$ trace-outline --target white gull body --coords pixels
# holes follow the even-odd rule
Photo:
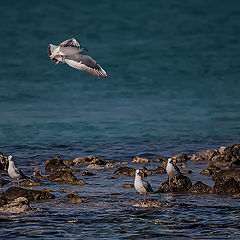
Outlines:
[[[23,174],[21,170],[18,169],[15,165],[11,155],[9,155],[8,158],[9,163],[8,170],[8,174],[13,180],[13,185],[15,185],[15,180],[18,180],[18,187],[19,185],[19,181],[20,179],[24,179],[29,178]]]
[[[77,69],[86,71],[87,72],[94,76],[101,78],[106,78],[107,74],[97,62],[89,56],[87,55],[82,55],[79,53],[83,51],[87,51],[87,50],[80,46],[80,44],[73,38],[66,40],[59,45],[58,46],[51,44],[49,44],[48,49],[48,53],[50,58],[56,62],[56,64],[65,62],[70,66]]]
[[[166,171],[169,177],[169,185],[170,183],[170,178],[175,177],[175,178],[179,176],[181,173],[178,167],[174,164],[172,159],[170,158],[169,157],[166,169]]]
[[[141,196],[143,193],[144,197],[144,201],[146,200],[146,196],[148,192],[153,192],[153,190],[151,186],[148,182],[143,180],[140,174],[140,170],[138,169],[137,168],[135,175],[134,186],[137,191],[138,193],[139,191],[140,197],[140,202],[141,200]]]

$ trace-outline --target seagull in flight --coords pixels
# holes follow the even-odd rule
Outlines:
[[[87,55],[82,55],[79,53],[83,51],[87,51],[86,49],[81,46],[80,45],[74,38],[73,38],[66,40],[58,45],[58,46],[51,44],[49,44],[48,48],[48,52],[50,59],[56,62],[56,64],[61,63],[66,63],[70,66],[77,69],[86,71],[87,72],[96,77],[101,78],[107,78],[107,74],[97,62],[89,56]]]
[[[170,179],[173,177],[175,177],[175,179],[181,174],[180,169],[174,164],[172,159],[170,158],[169,157],[166,169],[166,171],[169,177],[169,185],[170,183]]]
[[[134,186],[137,191],[138,193],[139,191],[140,197],[140,201],[138,203],[142,202],[141,201],[141,194],[145,195],[144,196],[144,202],[146,202],[146,197],[147,193],[152,192],[154,192],[150,184],[149,183],[149,182],[143,180],[140,174],[140,171],[141,170],[137,169],[135,175]]]
[[[19,186],[19,180],[21,179],[26,179],[30,178],[28,177],[22,173],[22,171],[16,167],[13,160],[11,159],[13,158],[10,154],[8,157],[9,164],[8,169],[8,174],[13,180],[13,186],[15,186],[15,179],[17,179],[18,181],[18,188]]]

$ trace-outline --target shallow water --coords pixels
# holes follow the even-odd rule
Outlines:
[[[34,170],[24,164],[34,162],[42,162],[57,155],[67,159],[94,154],[106,160],[123,161],[130,162],[135,155],[150,158],[173,155],[184,152],[191,154],[202,150],[219,148],[239,141],[240,97],[239,93],[240,59],[239,51],[240,45],[240,1],[231,0],[227,2],[200,0],[179,2],[178,0],[150,2],[146,0],[132,1],[123,4],[119,1],[47,1],[35,2],[23,0],[17,2],[5,1],[1,4],[0,13],[1,28],[0,47],[1,51],[0,66],[0,149],[6,155],[10,154],[14,156],[16,163],[26,174],[31,175]],[[132,178],[120,177],[112,178],[114,169],[96,171],[96,176],[85,179],[88,184],[81,186],[47,183],[46,187],[53,189],[57,200],[62,200],[65,195],[58,190],[65,188],[79,191],[79,196],[84,197],[89,202],[75,205],[61,204],[33,203],[33,207],[41,208],[31,216],[13,216],[0,221],[0,238],[23,239],[37,237],[41,239],[57,238],[82,239],[106,238],[113,239],[128,238],[137,239],[142,238],[217,239],[239,239],[239,200],[230,197],[189,195],[153,195],[154,198],[171,201],[172,205],[164,208],[142,209],[132,207],[138,197],[134,189],[123,189],[121,184],[131,182]],[[109,76],[107,80],[98,80],[84,72],[73,69],[66,65],[56,65],[48,58],[47,47],[49,43],[58,44],[62,41],[74,36],[95,60],[105,69]],[[210,178],[198,173],[207,166],[204,162],[192,166],[190,162],[188,168],[194,172],[189,177],[193,183],[199,180],[213,186]],[[148,178],[155,189],[166,179],[167,175],[155,175]],[[146,164],[150,170],[155,169],[156,164]],[[76,175],[79,179],[83,179],[82,174]]]

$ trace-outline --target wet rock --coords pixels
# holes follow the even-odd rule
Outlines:
[[[126,183],[121,186],[124,188],[133,188],[134,186],[134,184]]]
[[[76,158],[73,160],[73,164],[74,163],[78,165],[86,165],[95,164],[102,165],[106,165],[107,162],[103,160],[102,160],[94,155],[88,155],[90,156]]]
[[[191,174],[192,172],[192,170],[186,170],[188,169],[184,170],[181,170],[181,173],[186,174]]]
[[[4,206],[3,205],[7,204],[7,200],[3,194],[1,192],[0,197],[0,207]]]
[[[182,162],[188,160],[188,157],[186,153],[180,153],[182,154],[178,154],[171,157],[173,159],[171,160],[176,160],[178,162]]]
[[[240,193],[240,186],[238,182],[232,177],[228,178],[217,178],[215,184],[213,188],[213,192],[216,194],[220,194],[229,195],[233,194]]]
[[[49,172],[64,171],[70,171],[70,168],[64,164],[64,161],[59,157],[57,156],[54,158],[46,161],[45,166],[45,171]]]
[[[205,169],[201,171],[200,174],[208,176],[213,174],[215,172],[213,170],[209,169]]]
[[[135,163],[147,163],[150,161],[146,158],[142,158],[137,156],[133,158],[132,162]]]
[[[222,179],[231,178],[231,177],[235,179],[236,181],[240,183],[240,169],[228,169],[226,170],[222,170],[218,172],[217,172],[213,175],[212,180],[215,181],[218,179]]]
[[[0,208],[0,212],[2,213],[9,214],[18,214],[27,212],[31,210],[28,199],[24,197],[18,197],[10,203],[5,205]]]
[[[8,161],[7,157],[4,156],[2,152],[0,152],[0,171],[6,171],[8,166]]]
[[[53,199],[54,197],[55,196],[50,193],[45,191],[37,190],[33,190],[21,188],[15,187],[10,187],[3,193],[2,193],[5,198],[8,200],[6,201],[11,201],[19,197],[24,197],[28,199],[29,201],[33,201],[49,199]]]
[[[146,199],[146,201],[140,202],[133,205],[135,207],[145,207],[143,208],[148,207],[165,207],[170,206],[170,203],[166,201],[161,201],[154,199]]]
[[[74,182],[78,181],[76,177],[74,176],[72,172],[68,171],[57,171],[55,172],[51,172],[50,177],[49,175],[49,180],[53,181],[54,182]]]
[[[85,185],[86,183],[82,180],[77,181],[69,182],[70,184],[75,185]]]
[[[165,174],[166,172],[165,168],[161,167],[163,166],[158,166],[157,169],[156,168],[153,172],[153,174]]]
[[[152,174],[151,171],[149,171],[144,165],[141,170],[141,174],[143,178],[144,177]]]
[[[64,189],[61,189],[60,192],[64,192],[69,194],[73,194],[74,195],[78,193],[77,191],[72,191]]]
[[[84,202],[82,198],[76,195],[74,196],[73,197],[69,202],[70,203],[83,203]]]
[[[221,148],[221,153],[218,154],[213,157],[212,158],[208,168],[229,168],[240,167],[240,143],[238,143],[233,144],[224,148]]]
[[[187,164],[183,163],[176,163],[176,165],[180,168],[187,168]]]
[[[213,157],[219,154],[219,151],[217,150],[205,150],[207,151],[202,151],[192,155],[190,158],[190,160],[195,161],[211,161]]]
[[[158,192],[163,193],[167,193],[171,192],[176,193],[186,193],[192,185],[191,181],[190,180],[187,176],[181,175],[175,178],[177,179],[173,178],[171,179],[170,183],[170,185],[168,179],[167,181],[162,183],[159,187],[157,191]]]
[[[47,177],[45,177],[41,174],[43,174],[42,171],[38,170],[34,172],[33,175],[35,178],[35,180],[39,181],[40,180],[45,180],[49,178]]]
[[[87,166],[87,168],[92,169],[100,170],[104,169],[104,167],[98,164],[91,164]]]
[[[188,191],[189,193],[196,194],[208,194],[212,193],[212,188],[209,186],[205,184],[200,181],[199,181],[194,184],[192,186]]]
[[[121,167],[117,169],[114,173],[114,174],[119,175],[125,175],[133,177],[135,176],[135,173],[136,169],[129,167]]]
[[[97,175],[93,173],[88,171],[89,170],[85,170],[82,174],[82,176],[92,176]]]
[[[67,194],[67,195],[63,197],[65,198],[72,198],[76,196],[75,194]]]
[[[63,163],[67,166],[69,167],[74,165],[74,164],[73,160],[64,160]]]
[[[27,187],[37,186],[44,185],[44,183],[29,181],[31,180],[27,179],[20,182],[21,187],[22,186]]]
[[[105,167],[108,168],[116,168],[117,166],[115,164],[111,163],[107,163]]]
[[[166,157],[162,157],[160,158],[154,158],[150,161],[155,162],[167,162],[167,158]]]

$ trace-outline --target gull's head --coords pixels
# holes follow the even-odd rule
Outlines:
[[[172,159],[170,158],[168,158],[168,163],[172,163]]]
[[[138,168],[136,171],[136,175],[137,175],[141,172],[140,171]]]
[[[9,155],[8,157],[8,161],[12,161],[12,157],[13,159],[12,155]]]

